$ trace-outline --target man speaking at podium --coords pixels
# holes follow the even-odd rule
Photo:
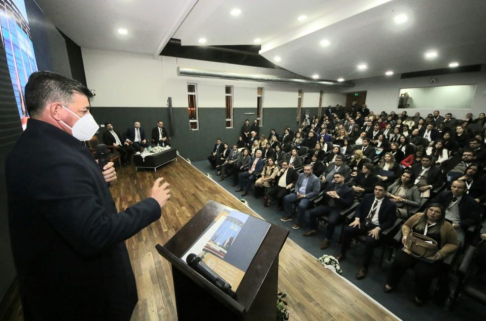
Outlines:
[[[6,160],[6,173],[10,235],[14,260],[17,271],[25,320],[129,320],[138,299],[135,280],[124,241],[161,217],[162,208],[170,197],[170,189],[167,183],[162,184],[162,178],[157,179],[148,198],[118,214],[107,184],[117,178],[112,162],[100,169],[87,147],[80,142],[88,140],[96,133],[98,126],[89,112],[89,99],[92,95],[90,91],[78,82],[50,72],[37,72],[31,75],[25,89],[25,103],[30,116],[26,130],[19,138]]]

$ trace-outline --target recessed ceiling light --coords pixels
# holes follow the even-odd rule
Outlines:
[[[366,70],[367,69],[367,65],[365,64],[361,64],[356,67],[360,70]]]
[[[303,21],[307,19],[307,16],[306,15],[302,15],[298,17],[298,21]]]
[[[207,39],[205,38],[201,38],[197,41],[201,44],[203,44],[207,42]]]
[[[315,74],[311,77],[314,79],[319,79],[319,75],[317,74]]]
[[[425,53],[425,57],[428,59],[433,59],[438,57],[438,53],[435,51],[430,51]]]
[[[394,20],[396,24],[400,24],[404,23],[408,21],[408,19],[407,15],[403,14],[400,14],[396,16],[395,15]]]
[[[256,38],[255,40],[254,38],[254,43],[258,44],[261,43],[261,39],[260,38]]]
[[[237,8],[234,9],[229,13],[233,16],[237,16],[241,14],[241,10]]]
[[[128,34],[128,30],[123,28],[119,28],[118,31],[118,33],[124,35]]]
[[[278,56],[274,57],[274,59],[276,62],[280,62],[281,60],[282,59]]]
[[[451,62],[449,65],[449,67],[454,68],[459,66],[459,63],[457,62]]]
[[[325,39],[321,41],[320,44],[322,47],[326,47],[330,45],[330,41],[326,39]]]
[[[346,80],[343,78],[338,78],[337,81],[339,82],[343,82]]]
[[[388,76],[390,76],[394,74],[394,72],[392,71],[387,71],[385,74]]]

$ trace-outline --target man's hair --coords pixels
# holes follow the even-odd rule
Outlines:
[[[382,187],[386,192],[387,186],[384,182],[379,181],[374,185],[375,187],[378,186]]]
[[[94,96],[93,95],[90,90],[79,82],[65,77],[56,73],[44,71],[35,72],[30,75],[29,80],[25,88],[25,102],[27,110],[31,117],[35,118],[39,117],[47,105],[54,102],[58,102],[67,107],[73,100],[72,96],[76,93],[84,95],[89,98]]]
[[[475,151],[470,148],[464,148],[462,154],[466,153],[464,152],[472,153],[474,157],[475,155]]]
[[[456,180],[452,181],[451,185],[451,187],[453,183],[457,182],[462,183],[465,188],[466,186],[466,182],[463,180],[454,179]]]
[[[312,172],[312,166],[309,164],[308,164],[304,166],[304,170],[306,168],[310,168]]]
[[[106,122],[105,125],[105,127],[108,127],[108,125],[112,125],[112,123],[110,122]]]
[[[481,144],[481,142],[478,138],[474,138],[470,140],[470,142],[474,142],[473,141],[479,144]]]
[[[335,160],[339,160],[338,159],[342,161],[344,161],[344,157],[341,155],[336,155],[335,158]]]
[[[337,175],[342,176],[340,177],[344,177],[344,173],[338,172],[337,172],[333,174],[333,177]]]
[[[367,137],[366,137],[362,139],[363,143],[365,141],[370,142],[370,139]]]
[[[422,156],[422,160],[425,159],[429,159],[429,161],[433,161],[433,156],[425,154]]]

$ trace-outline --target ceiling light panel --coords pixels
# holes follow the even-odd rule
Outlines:
[[[397,24],[402,24],[408,21],[408,16],[404,14],[400,14],[394,17],[394,22]]]
[[[241,14],[241,10],[237,8],[236,8],[232,10],[231,10],[230,14],[233,16],[239,16]]]
[[[323,47],[328,47],[330,45],[330,41],[326,39],[325,39],[321,41],[320,40],[320,45]]]
[[[197,41],[201,44],[205,44],[207,41],[207,39],[205,38],[201,38]]]
[[[123,28],[119,28],[118,31],[119,34],[124,35],[128,34],[128,30]]]
[[[362,71],[367,69],[368,68],[366,64],[360,64],[357,66],[358,70],[361,70]]]
[[[384,74],[386,74],[386,76],[391,76],[395,73],[392,71],[388,71]]]
[[[425,58],[430,59],[434,59],[438,57],[438,55],[437,51],[429,51],[425,53]]]
[[[304,21],[308,18],[307,17],[306,15],[302,15],[298,17],[298,21]]]

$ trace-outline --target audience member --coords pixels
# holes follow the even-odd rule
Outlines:
[[[344,163],[344,157],[341,155],[337,155],[334,162],[326,168],[325,172],[321,175],[321,180],[323,184],[332,181],[333,178],[335,173],[341,173],[345,177],[345,181],[346,183],[350,180],[351,176],[351,170],[348,165]]]
[[[251,165],[252,160],[248,149],[244,148],[240,154],[238,160],[234,166],[233,171],[233,187],[237,185],[239,176],[240,173],[248,171]]]
[[[241,136],[248,146],[250,145],[251,132],[251,128],[249,119],[246,119],[241,129]]]
[[[225,162],[231,152],[228,144],[224,142],[223,146],[223,150],[218,157],[216,161],[216,169],[218,169],[217,176],[221,175],[221,168],[220,170],[221,165]]]
[[[300,168],[298,167],[302,166],[303,162],[301,158],[298,154],[298,152],[297,148],[293,148],[291,151],[291,155],[288,161],[289,166],[295,169],[296,168]]]
[[[297,180],[299,175],[293,168],[289,167],[287,161],[283,161],[280,169],[277,173],[275,179],[274,185],[267,191],[267,195],[273,199],[277,201],[279,211],[283,209],[283,200],[286,195],[290,193],[290,190]]]
[[[224,149],[224,145],[222,143],[221,139],[217,139],[212,152],[208,157],[208,161],[210,162],[212,168],[216,168],[218,159],[219,159]]]
[[[402,241],[403,245],[406,246],[408,237],[413,233],[424,235],[437,242],[439,248],[433,260],[427,260],[416,257],[404,251],[399,251],[396,256],[392,264],[384,290],[388,293],[394,290],[405,273],[410,268],[414,268],[415,286],[415,294],[414,303],[418,306],[424,305],[429,296],[429,290],[433,279],[441,275],[443,268],[443,260],[457,250],[458,243],[455,231],[451,224],[445,220],[444,212],[440,204],[434,203],[427,207],[424,213],[418,213],[408,219],[402,227],[403,236]]]
[[[271,158],[267,158],[267,164],[264,166],[261,177],[256,180],[255,184],[255,188],[262,188],[260,187],[270,188],[279,170],[278,166],[274,162],[273,158],[269,157]]]
[[[152,138],[152,145],[165,147],[166,146],[170,146],[170,139],[162,121],[158,121],[160,122],[157,122],[157,127],[153,128],[151,136]]]
[[[421,197],[428,198],[431,196],[431,192],[435,189],[443,185],[443,180],[441,172],[439,168],[433,166],[433,161],[431,157],[432,156],[424,155],[421,158],[421,164],[417,164],[412,167],[412,173],[416,178],[414,184],[420,189],[421,193]]]
[[[318,195],[320,188],[319,180],[312,172],[311,166],[305,164],[304,168],[304,172],[300,174],[295,187],[295,192],[284,197],[284,207],[286,215],[280,220],[284,222],[293,220],[292,204],[298,202],[297,211],[297,222],[291,227],[294,229],[299,229],[302,224],[305,217],[305,211],[311,204],[310,199]]]
[[[311,236],[317,234],[318,222],[318,218],[327,215],[328,217],[324,241],[319,248],[326,249],[330,244],[330,242],[334,233],[335,227],[339,222],[341,215],[340,213],[350,207],[353,201],[353,192],[344,182],[345,178],[342,174],[336,173],[333,180],[326,188],[323,193],[323,196],[315,208],[310,211],[309,226],[310,230],[304,233],[303,236]]]
[[[221,176],[220,181],[222,181],[227,177],[231,175],[232,175],[235,166],[234,166],[237,162],[240,155],[240,153],[238,150],[238,146],[235,144],[232,149],[227,156],[225,160],[221,165],[220,168],[220,173],[219,173]]]
[[[380,161],[377,167],[377,178],[382,181],[388,184],[388,182],[394,182],[401,174],[401,168],[399,164],[395,160],[392,153],[386,153]]]
[[[107,147],[112,148],[119,152],[121,160],[123,166],[129,165],[131,161],[131,158],[135,151],[133,147],[127,142],[120,132],[117,133],[114,129],[112,124],[108,122],[109,123],[105,123],[106,130],[103,135],[103,140]]]
[[[148,146],[144,131],[140,126],[140,122],[135,122],[133,128],[131,128],[127,129],[126,134],[126,140],[130,144],[132,144],[132,146],[135,150],[140,152],[142,151]]]
[[[263,169],[264,163],[263,159],[261,158],[262,154],[261,150],[257,150],[255,154],[251,161],[251,165],[248,171],[244,171],[239,173],[238,181],[240,188],[235,191],[239,192],[243,191],[242,197],[247,195],[251,187],[255,181],[258,174],[260,174]]]
[[[387,195],[390,200],[396,204],[397,210],[397,217],[405,219],[409,217],[411,212],[415,211],[421,205],[420,191],[418,187],[414,185],[414,177],[411,171],[407,170],[402,173],[401,177],[396,180],[393,184],[388,187],[387,191]]]
[[[396,205],[386,197],[386,186],[382,183],[376,183],[374,190],[374,194],[366,195],[357,208],[355,214],[355,220],[344,228],[341,251],[336,258],[339,261],[344,260],[353,236],[363,235],[367,235],[365,245],[364,258],[362,266],[356,276],[358,280],[364,279],[368,273],[368,267],[372,259],[374,250],[380,243],[383,238],[381,233],[394,225],[396,217]]]
[[[362,167],[361,171],[357,173],[356,177],[351,181],[351,186],[354,192],[354,196],[360,200],[365,194],[373,193],[375,185],[379,180],[374,172],[374,167],[372,163],[365,163]]]
[[[486,187],[485,182],[481,175],[479,167],[477,163],[471,163],[467,168],[463,176],[457,179],[465,182],[466,186],[466,194],[467,194],[474,198],[476,202],[480,203],[484,203],[486,200]]]

